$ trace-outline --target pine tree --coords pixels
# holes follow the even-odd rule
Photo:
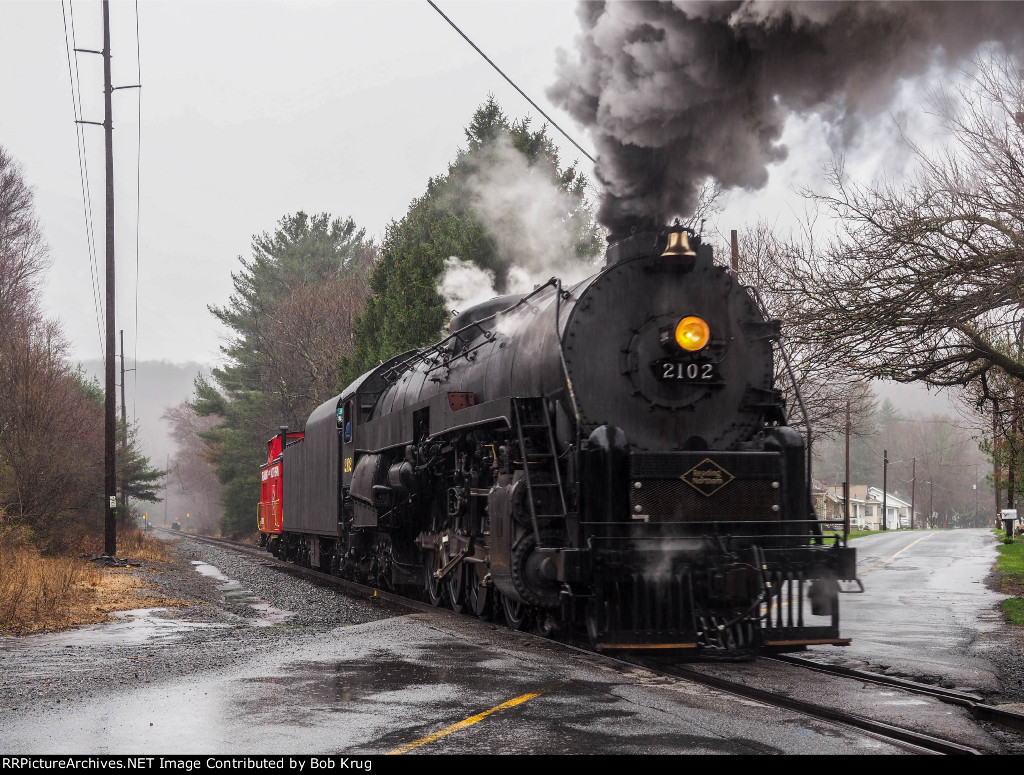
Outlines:
[[[505,293],[509,269],[514,259],[502,245],[515,244],[523,230],[520,213],[510,212],[507,218],[481,220],[479,195],[473,181],[502,164],[509,146],[522,155],[530,174],[545,176],[552,190],[562,191],[568,204],[560,215],[563,225],[572,231],[571,258],[582,261],[596,254],[601,244],[599,230],[585,196],[586,179],[573,166],[563,169],[559,166],[559,155],[545,127],[532,132],[529,118],[511,122],[492,96],[475,112],[465,132],[468,145],[449,166],[447,174],[429,179],[426,192],[412,202],[405,217],[389,224],[381,249],[381,257],[370,279],[372,295],[357,322],[355,356],[343,359],[338,384],[343,386],[373,366],[401,352],[430,344],[438,339],[451,315],[437,289],[447,259],[454,255],[492,273],[496,292]]]
[[[334,392],[338,358],[352,347],[351,324],[365,295],[362,289],[376,250],[351,218],[341,220],[322,213],[312,217],[302,212],[282,218],[273,234],[264,233],[253,238],[251,259],[239,258],[243,268],[232,275],[234,290],[227,305],[209,309],[234,335],[222,349],[226,363],[212,371],[212,381],[197,378],[191,408],[202,416],[217,416],[219,423],[199,435],[223,485],[221,531],[230,535],[242,535],[255,530],[254,507],[259,495],[259,464],[265,460],[267,439],[274,435],[282,423],[299,430],[311,411]],[[326,300],[334,305],[308,315],[311,307]]]

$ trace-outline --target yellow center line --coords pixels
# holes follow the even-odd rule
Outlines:
[[[536,692],[525,694],[496,706],[490,709],[470,717],[439,731],[386,752],[386,755],[402,754],[432,742],[477,723],[491,715],[514,707],[542,695],[542,694],[564,684],[556,684],[543,688]]]
[[[886,559],[882,560],[866,570],[858,571],[858,576],[863,575],[889,562],[894,559],[917,543],[935,535],[935,533],[931,533],[916,540]]]

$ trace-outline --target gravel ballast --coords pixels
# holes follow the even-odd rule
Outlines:
[[[183,537],[169,542],[175,560],[169,565],[153,563],[131,570],[153,587],[142,590],[158,607],[163,600],[186,600],[186,604],[118,615],[114,621],[56,633],[19,637],[0,637],[0,729],[6,713],[85,700],[95,692],[108,694],[163,680],[186,677],[272,656],[275,650],[307,638],[317,638],[338,627],[359,624],[406,613],[406,609],[377,598],[358,599],[282,571],[256,559]]]

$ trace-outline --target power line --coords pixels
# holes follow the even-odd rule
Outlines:
[[[430,6],[457,31],[492,67],[498,73],[511,85],[556,129],[584,155],[592,163],[596,164],[596,160],[586,151],[542,109],[473,42],[451,19],[442,12],[432,0],[427,0]]]
[[[76,50],[73,11],[70,2],[66,13],[62,2],[62,13],[68,62],[69,80],[76,131],[77,150],[79,162],[87,245],[98,337],[101,353],[104,349],[101,319],[101,308],[91,202],[91,188],[89,180],[87,157],[84,146],[85,142],[82,124],[81,89],[75,90],[76,80],[80,85],[76,58],[72,68],[71,55],[72,49]],[[68,15],[70,15],[71,41],[68,40]]]

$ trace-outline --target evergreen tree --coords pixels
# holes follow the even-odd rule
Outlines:
[[[138,439],[138,425],[131,425],[127,430],[127,447],[120,445],[117,452],[118,481],[119,490],[123,492],[129,503],[140,501],[159,503],[162,499],[157,493],[162,487],[167,471],[153,467],[149,458],[142,454]],[[118,433],[125,433],[123,426]]]
[[[230,535],[243,535],[255,529],[254,508],[259,496],[259,465],[265,461],[267,439],[274,435],[282,423],[299,430],[312,410],[334,393],[338,358],[352,350],[351,324],[365,296],[363,289],[376,249],[351,219],[337,219],[323,213],[312,217],[302,211],[282,218],[274,232],[253,237],[251,259],[239,258],[243,269],[232,274],[234,290],[227,305],[209,310],[234,333],[222,350],[226,363],[212,371],[212,382],[198,377],[191,407],[198,415],[217,417],[218,423],[199,435],[223,485],[221,531]]]
[[[425,194],[412,202],[405,217],[388,225],[378,262],[369,281],[372,295],[356,324],[355,356],[343,359],[339,377],[342,386],[379,362],[405,351],[437,341],[451,313],[437,289],[448,257],[456,256],[492,273],[496,293],[506,293],[509,269],[517,258],[507,246],[519,243],[529,248],[531,235],[521,212],[510,206],[502,215],[500,205],[484,216],[483,180],[508,163],[508,148],[520,155],[526,175],[547,183],[551,190],[563,193],[565,203],[556,217],[563,232],[568,230],[570,258],[580,262],[597,254],[601,244],[600,233],[584,193],[587,180],[572,167],[560,168],[558,153],[545,127],[532,132],[529,118],[511,122],[491,96],[474,114],[466,130],[467,148],[460,151],[445,175],[429,179]],[[490,188],[499,189],[503,182],[499,175]]]

